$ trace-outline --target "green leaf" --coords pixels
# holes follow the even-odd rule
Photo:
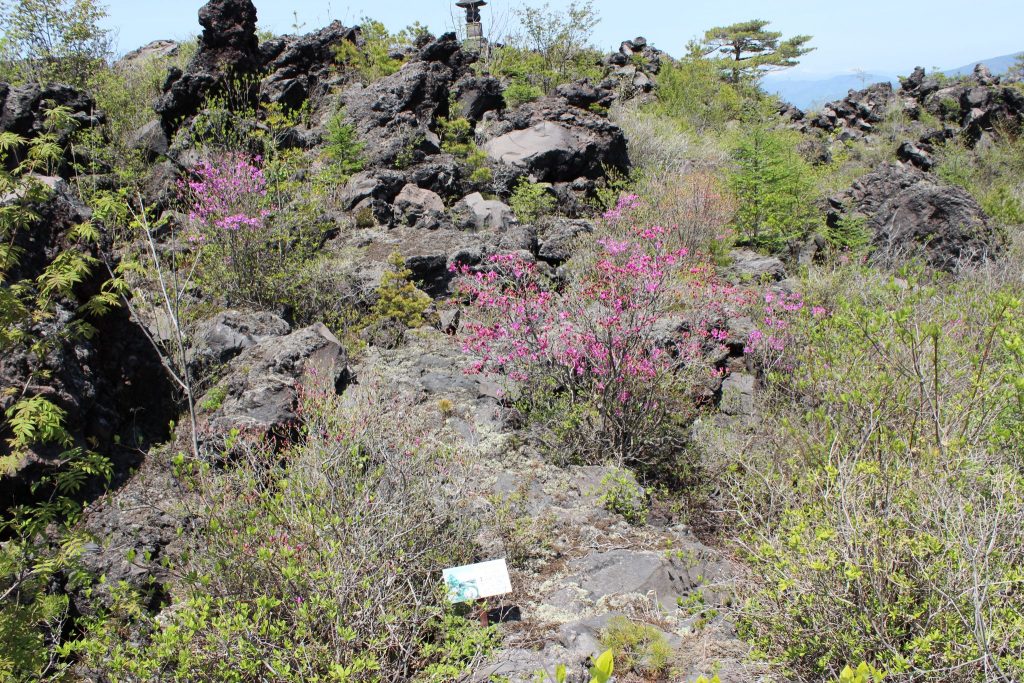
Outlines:
[[[613,651],[609,649],[599,656],[590,670],[591,678],[591,683],[606,683],[610,680],[614,670],[614,660]]]

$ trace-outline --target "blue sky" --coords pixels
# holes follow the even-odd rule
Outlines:
[[[954,68],[975,60],[1024,51],[1024,1],[1012,0],[862,0],[856,5],[810,0],[595,0],[594,4],[602,18],[594,39],[599,46],[611,49],[624,39],[643,34],[660,48],[678,56],[687,41],[712,26],[754,18],[770,19],[774,28],[788,34],[812,34],[817,51],[807,56],[793,76],[845,73],[858,69],[878,73],[906,73],[914,66]],[[338,19],[349,25],[368,14],[396,30],[418,20],[438,33],[451,27],[454,17],[450,0],[254,0],[259,12],[260,26],[278,33],[291,33],[296,11],[304,33]],[[198,32],[197,11],[205,0],[105,0],[110,14],[108,26],[118,31],[120,52],[125,52],[158,38],[182,38]],[[520,0],[491,0],[482,18],[490,26],[504,24]],[[550,0],[551,7],[564,7],[568,0]]]

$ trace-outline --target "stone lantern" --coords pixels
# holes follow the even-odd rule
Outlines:
[[[459,0],[455,4],[459,7],[465,9],[467,18],[467,33],[466,46],[480,51],[483,43],[483,32],[480,12],[480,8],[488,3],[484,0]]]

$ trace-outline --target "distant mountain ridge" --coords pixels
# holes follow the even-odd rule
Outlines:
[[[943,72],[947,76],[955,76],[968,75],[972,73],[976,65],[980,63],[986,65],[993,74],[998,75],[1006,72],[1015,64],[1017,57],[1024,54],[1024,52],[1021,52],[988,59],[978,62],[974,62],[967,65]]]
[[[813,109],[825,103],[841,99],[851,90],[861,89],[873,83],[888,81],[898,85],[898,75],[894,73],[873,73],[869,74],[847,73],[820,77],[822,78],[790,79],[783,75],[766,78],[763,85],[767,91],[777,95],[786,101],[802,109]],[[942,73],[951,77],[972,74],[976,64],[985,64],[994,75],[1006,73],[1023,52],[980,60]]]

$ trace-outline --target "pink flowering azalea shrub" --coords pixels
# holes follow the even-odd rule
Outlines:
[[[261,165],[263,159],[236,153],[227,153],[201,163],[192,170],[191,177],[179,181],[179,194],[188,211],[191,225],[189,240],[204,255],[203,275],[231,299],[252,302],[260,301],[260,278],[274,267],[273,237],[268,222],[267,180]]]
[[[717,281],[712,268],[682,248],[670,247],[666,228],[628,225],[630,212],[640,206],[637,196],[625,196],[605,216],[609,228],[563,289],[557,289],[544,277],[539,266],[517,254],[494,255],[483,268],[460,267],[460,292],[470,303],[470,320],[465,327],[464,348],[478,359],[473,370],[499,373],[519,388],[519,404],[560,438],[560,447],[587,461],[637,462],[674,449],[681,434],[672,428],[686,423],[693,407],[690,388],[714,370],[703,361],[724,343],[728,334],[717,322],[730,302],[743,303],[746,294]]]
[[[190,219],[199,226],[204,234],[213,231],[225,231],[229,233],[244,229],[257,230],[262,228],[269,212],[261,207],[267,194],[267,180],[260,165],[261,157],[251,159],[241,154],[227,154],[212,162],[202,162],[192,171],[193,179],[180,181],[181,190],[186,190],[191,199]]]
[[[760,295],[760,301],[751,307],[755,314],[755,328],[750,332],[746,341],[745,352],[753,357],[760,370],[766,374],[778,371],[792,372],[795,353],[801,344],[804,331],[813,322],[827,317],[830,313],[824,306],[810,304],[800,292],[788,292],[769,289]]]

